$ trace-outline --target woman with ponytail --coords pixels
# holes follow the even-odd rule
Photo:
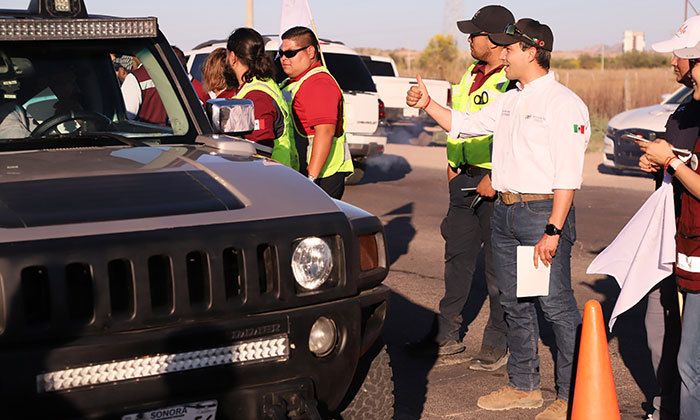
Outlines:
[[[238,88],[235,98],[252,100],[254,104],[255,122],[255,130],[244,138],[267,146],[272,147],[272,159],[298,170],[299,166],[298,155],[295,147],[292,115],[279,87],[274,80],[274,68],[272,60],[265,53],[265,42],[258,32],[250,28],[238,28],[230,36],[227,43],[227,63],[237,79]]]

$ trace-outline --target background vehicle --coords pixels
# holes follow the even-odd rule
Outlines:
[[[346,105],[346,119],[347,143],[352,156],[356,172],[345,180],[349,185],[359,182],[364,175],[366,157],[383,153],[387,140],[385,129],[380,123],[384,116],[384,105],[380,100],[372,78],[359,56],[355,51],[339,42],[326,40],[320,40],[326,65],[342,89]],[[226,47],[225,41],[209,41],[196,46],[193,50],[186,53],[189,57],[188,62],[188,70],[195,79],[201,80],[201,68],[208,54],[215,49],[221,47]],[[273,59],[279,47],[279,41],[277,36],[265,36],[267,52]],[[281,82],[287,78],[277,61],[277,82]]]
[[[639,170],[638,163],[642,153],[637,145],[633,142],[621,139],[621,135],[627,132],[631,132],[642,135],[647,138],[658,137],[664,137],[666,123],[669,117],[680,104],[690,101],[692,97],[692,90],[684,86],[664,98],[660,104],[629,110],[616,115],[608,123],[604,139],[603,164],[607,167],[617,170]]]
[[[209,102],[207,107],[229,112],[211,113],[211,125],[186,75],[154,18],[116,18],[88,15],[83,1],[32,1],[28,11],[0,10],[0,158],[3,162],[0,183],[0,386],[2,418],[59,419],[215,418],[232,419],[351,417],[361,414],[391,418],[393,401],[390,362],[379,338],[386,313],[389,290],[381,284],[388,271],[382,222],[367,212],[332,199],[298,173],[276,162],[256,157],[253,143],[213,131],[234,111],[250,110],[250,102]],[[110,54],[137,57],[150,77],[145,88],[154,89],[168,117],[163,123],[129,118]],[[6,132],[4,123],[28,119],[30,125]],[[243,131],[252,129],[252,118],[239,118]],[[383,392],[366,392],[372,386]],[[311,251],[318,259],[309,261]]]
[[[410,107],[406,104],[406,93],[412,85],[416,84],[415,78],[400,77],[392,57],[362,55],[362,59],[370,72],[380,98],[384,103],[387,123],[394,123],[404,119],[420,117],[424,119],[428,117],[423,110]],[[430,94],[431,99],[444,106],[450,106],[450,98],[451,86],[448,81],[429,79],[423,79]]]

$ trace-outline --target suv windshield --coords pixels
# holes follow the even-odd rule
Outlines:
[[[678,105],[682,103],[689,102],[691,99],[693,90],[689,88],[684,86],[672,95],[670,98],[663,103],[673,105]]]
[[[182,141],[190,126],[186,114],[169,78],[151,49],[152,45],[146,40],[0,42],[0,144],[20,144],[17,139],[43,141],[98,138],[126,139],[133,138],[153,139],[158,143]]]

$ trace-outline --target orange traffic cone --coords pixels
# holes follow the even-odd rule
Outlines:
[[[573,403],[571,420],[617,420],[621,418],[611,365],[604,322],[600,303],[594,300],[589,300],[585,306],[584,311]]]

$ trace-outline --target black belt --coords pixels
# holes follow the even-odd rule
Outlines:
[[[477,176],[484,175],[490,172],[489,171],[488,169],[487,169],[472,165],[467,165],[469,166],[464,166],[460,167],[460,173],[469,175],[470,176]]]

